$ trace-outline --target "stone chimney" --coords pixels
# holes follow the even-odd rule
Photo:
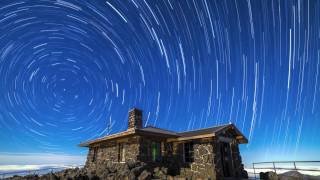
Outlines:
[[[128,129],[133,129],[131,128],[137,129],[142,128],[142,110],[136,109],[138,108],[134,108],[129,111],[128,120]]]

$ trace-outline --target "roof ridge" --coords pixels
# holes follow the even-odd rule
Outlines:
[[[163,130],[172,132],[177,133],[178,133],[178,132],[171,130],[166,129],[154,126],[148,126],[140,129],[151,128],[153,128]]]
[[[205,128],[201,128],[187,131],[176,132],[179,134],[182,133],[192,132],[197,131],[204,130],[212,128],[221,128],[221,127],[233,125],[233,123],[230,124],[229,122],[228,124],[224,124],[216,126],[212,126]]]

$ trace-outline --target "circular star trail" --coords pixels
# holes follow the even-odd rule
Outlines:
[[[319,117],[320,113],[319,75],[320,67],[320,24],[317,18],[320,14],[320,6],[318,1],[216,1],[196,0],[175,1],[171,0],[155,1],[142,0],[120,1],[83,1],[67,0],[15,1],[5,0],[0,2],[0,134],[1,141],[0,152],[27,152],[78,153],[83,151],[75,146],[80,142],[127,129],[127,111],[133,107],[144,109],[143,124],[179,131],[201,128],[229,123],[234,123],[249,138],[249,144],[243,148],[245,158],[263,159],[272,156],[276,158],[303,158],[305,152],[309,152],[310,157],[319,157],[320,141],[316,136],[320,127]]]

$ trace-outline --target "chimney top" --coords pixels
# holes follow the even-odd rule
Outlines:
[[[135,129],[143,128],[142,127],[142,110],[141,110],[137,108],[132,108],[134,109],[129,110],[128,119],[128,129],[134,128]]]

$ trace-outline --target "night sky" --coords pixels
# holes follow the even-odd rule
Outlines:
[[[79,155],[86,156],[87,150],[76,146],[80,142],[125,130],[127,126],[127,112],[133,107],[143,108],[144,124],[179,131],[190,130],[233,122],[249,138],[249,144],[240,146],[244,162],[280,160],[313,160],[320,159],[320,71],[320,1],[260,0],[139,0],[122,1],[30,0],[22,1],[0,0],[0,154],[41,153]]]

